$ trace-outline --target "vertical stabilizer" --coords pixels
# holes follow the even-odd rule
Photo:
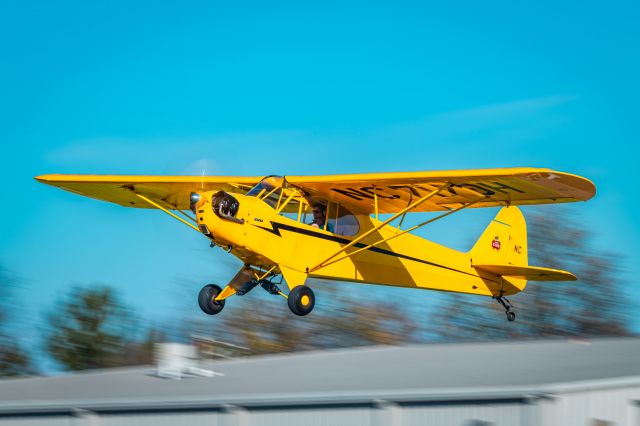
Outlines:
[[[524,266],[528,265],[526,222],[521,210],[514,206],[502,208],[485,230],[472,249],[470,253],[473,265],[505,265]]]

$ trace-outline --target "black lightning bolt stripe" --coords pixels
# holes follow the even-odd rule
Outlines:
[[[335,242],[342,244],[349,244],[351,240],[332,235],[323,234],[312,230],[296,227],[278,222],[270,221],[272,229],[266,227],[253,224],[252,225],[278,236],[281,237],[280,229],[309,236]],[[371,247],[366,250],[378,253],[391,256],[413,261],[433,266],[476,277],[479,276],[474,274],[432,262],[377,247]],[[353,247],[360,248],[366,247],[369,244],[357,243]]]

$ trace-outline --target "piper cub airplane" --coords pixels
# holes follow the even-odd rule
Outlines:
[[[528,281],[568,281],[577,279],[571,272],[528,265],[526,221],[517,205],[527,205],[586,201],[595,195],[595,184],[582,177],[547,169],[527,168],[455,171],[363,174],[323,176],[213,177],[185,176],[41,175],[36,180],[85,196],[135,208],[157,208],[202,234],[214,246],[220,246],[241,260],[244,266],[224,288],[211,284],[204,286],[198,296],[199,307],[207,314],[218,315],[231,295],[243,295],[258,286],[275,295],[283,296],[294,314],[304,316],[311,312],[315,303],[314,291],[304,283],[311,278],[474,294],[493,297],[504,307],[509,322],[515,320],[515,313],[506,297],[523,291]],[[469,252],[460,252],[416,236],[412,231],[467,208],[503,206]],[[414,226],[402,226],[407,213],[442,212]],[[278,286],[283,278],[290,291],[286,295]]]

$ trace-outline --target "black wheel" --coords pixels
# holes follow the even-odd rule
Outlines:
[[[514,312],[510,311],[506,313],[508,321],[509,321],[511,322],[515,320],[516,316]]]
[[[214,284],[210,284],[203,287],[200,291],[198,297],[198,303],[202,311],[210,315],[214,315],[219,313],[223,309],[225,302],[224,300],[220,301],[215,301],[215,299],[222,290],[220,287]]]
[[[315,296],[312,290],[308,287],[301,285],[291,290],[288,296],[288,305],[290,309],[295,315],[304,316],[311,312],[315,304]]]

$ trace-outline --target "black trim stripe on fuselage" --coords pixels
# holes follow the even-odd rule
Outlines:
[[[280,229],[296,233],[339,243],[344,245],[351,243],[351,240],[332,235],[328,235],[311,230],[297,227],[277,222],[271,221],[272,229],[265,227],[253,224],[252,225],[278,236],[281,237]],[[476,277],[480,276],[474,274],[425,260],[399,253],[377,247],[370,247],[366,250],[378,253],[421,263]],[[353,247],[360,248],[364,248],[369,244],[357,243]]]

